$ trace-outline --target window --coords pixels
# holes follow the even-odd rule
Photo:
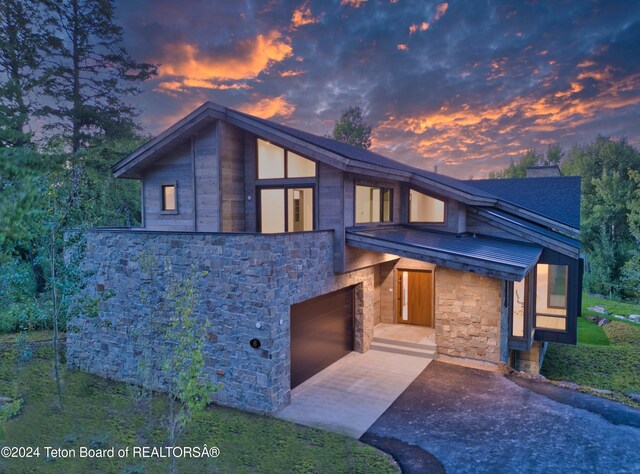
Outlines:
[[[411,189],[409,196],[409,222],[434,223],[445,223],[445,203],[440,200]]]
[[[295,153],[260,139],[258,139],[258,179],[275,179],[316,177],[316,163]]]
[[[173,213],[177,212],[177,207],[176,184],[169,184],[165,185],[161,185],[161,200],[162,206],[161,211],[168,213]]]
[[[355,200],[355,220],[356,224],[365,223],[390,222],[392,219],[392,190],[385,188],[356,185]]]
[[[313,230],[313,188],[299,187],[291,187],[289,188],[264,188],[260,189],[260,222],[261,232],[266,233],[272,233],[306,231]]]
[[[536,328],[563,331],[567,330],[567,284],[568,266],[562,265],[538,264],[536,268],[537,274],[536,297]]]
[[[513,312],[512,337],[524,337],[525,329],[525,312],[526,308],[525,301],[526,297],[525,290],[525,280],[524,278],[519,282],[514,282],[513,287]]]

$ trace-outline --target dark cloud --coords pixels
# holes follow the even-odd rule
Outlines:
[[[226,2],[150,0],[127,2],[120,0],[119,15],[125,30],[126,47],[137,59],[162,63],[161,76],[148,83],[143,94],[135,100],[144,108],[143,126],[153,134],[207,99],[259,114],[316,133],[326,133],[342,110],[353,104],[362,106],[374,128],[376,150],[400,160],[460,176],[480,177],[516,158],[529,147],[543,148],[555,141],[566,147],[592,140],[598,133],[625,136],[634,144],[640,144],[640,3],[624,1],[480,2],[472,0],[452,2],[397,1],[331,2],[308,0]]]

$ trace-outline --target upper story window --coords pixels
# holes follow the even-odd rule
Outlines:
[[[568,266],[564,265],[538,264],[536,268],[537,275],[536,296],[536,328],[554,330],[565,331],[567,327],[567,303],[568,281]]]
[[[356,185],[355,194],[355,224],[366,223],[391,222],[392,218],[392,190],[387,188]]]
[[[316,163],[295,153],[260,139],[258,139],[258,168],[257,179],[278,179],[316,177]]]
[[[445,202],[411,189],[409,196],[409,221],[417,223],[445,223]]]
[[[176,184],[174,183],[172,184],[165,184],[161,185],[161,211],[165,213],[177,213],[177,203]]]

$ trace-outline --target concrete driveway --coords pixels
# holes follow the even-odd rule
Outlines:
[[[489,473],[640,473],[640,411],[607,400],[542,383],[505,377],[500,374],[433,361],[360,439],[393,454],[406,472]]]

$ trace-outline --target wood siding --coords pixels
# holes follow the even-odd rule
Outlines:
[[[168,155],[155,162],[153,168],[147,169],[143,175],[142,184],[143,191],[144,219],[145,227],[152,230],[171,230],[194,231],[194,211],[191,151],[191,143],[187,142]],[[177,213],[164,213],[160,210],[162,206],[161,197],[161,185],[166,184],[173,184],[177,186],[176,192],[177,200]]]
[[[220,230],[220,222],[219,201],[220,197],[219,188],[220,179],[218,163],[218,147],[217,122],[213,124],[194,137],[194,163],[195,171],[196,217],[197,226],[194,230],[216,232]]]
[[[253,134],[248,132],[244,132],[244,183],[246,200],[244,205],[245,225],[245,231],[250,232],[257,232],[257,224],[256,205],[257,201],[256,190],[256,183],[257,137]]]
[[[473,216],[468,214],[467,219],[467,231],[471,233],[475,233],[479,235],[482,235],[494,237],[504,238],[512,240],[521,240],[512,234],[505,231],[489,224],[481,221]]]
[[[244,135],[241,129],[220,121],[219,128],[219,150],[221,174],[221,216],[222,220],[221,227],[221,232],[242,232],[246,231],[245,216],[245,174]]]
[[[342,197],[344,192],[343,177],[343,172],[326,164],[318,162],[317,168],[318,182],[318,226],[319,230],[334,230],[334,268],[336,272],[341,272],[344,267],[345,234],[344,209],[342,205]]]

